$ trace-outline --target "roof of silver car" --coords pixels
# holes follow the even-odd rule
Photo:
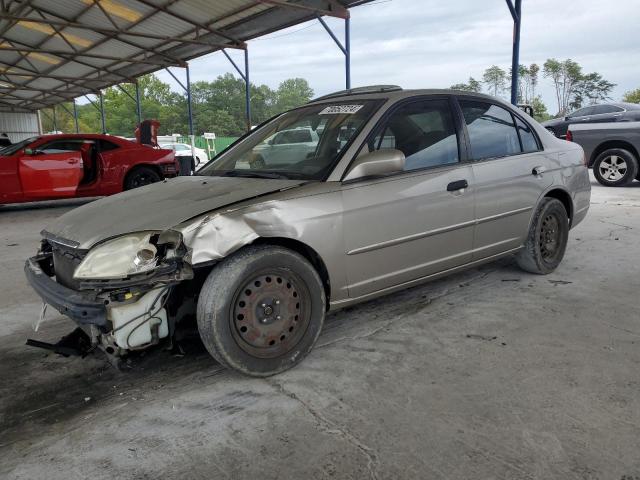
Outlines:
[[[398,86],[390,85],[374,85],[372,86],[365,86],[352,89],[339,91],[319,97],[310,101],[310,104],[318,102],[337,101],[347,101],[356,97],[359,99],[398,99],[424,95],[453,95],[470,96],[488,99],[502,103],[507,103],[503,100],[486,94],[473,92],[447,89],[409,89],[405,90]]]

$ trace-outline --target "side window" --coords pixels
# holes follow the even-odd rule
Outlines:
[[[120,147],[118,145],[112,142],[105,140],[102,139],[98,140],[99,151],[104,152],[117,149]]]
[[[597,105],[592,107],[593,109],[592,113],[590,113],[595,115],[599,114],[603,114],[614,113],[623,111],[623,109],[614,105]]]
[[[401,107],[393,113],[381,127],[369,144],[369,151],[391,148],[397,149],[403,152],[406,158],[405,170],[412,170],[443,165],[454,164],[459,161],[458,144],[453,118],[448,100],[426,100],[410,103]]]
[[[503,108],[493,104],[478,101],[466,100],[461,100],[460,104],[467,127],[471,146],[472,159],[477,160],[507,156],[521,152],[519,138],[510,112]]]
[[[569,118],[573,118],[578,117],[585,116],[593,114],[593,107],[584,107],[568,115]]]
[[[298,130],[286,130],[281,132],[275,137],[274,144],[288,144],[305,143],[312,142],[311,134],[309,130],[305,129],[300,129]]]
[[[525,123],[519,118],[515,117],[519,136],[521,141],[522,149],[523,153],[534,152],[540,150],[538,143],[534,134],[530,126]]]
[[[56,140],[42,145],[37,149],[41,151],[46,154],[52,154],[68,152],[80,152],[83,140]]]

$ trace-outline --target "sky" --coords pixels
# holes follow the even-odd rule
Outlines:
[[[351,10],[352,86],[379,84],[395,84],[407,88],[446,88],[455,83],[464,82],[471,76],[479,80],[487,67],[497,65],[506,70],[511,66],[512,20],[504,0],[378,0]],[[547,58],[572,59],[582,65],[585,73],[596,71],[617,85],[611,95],[614,100],[620,100],[624,92],[640,87],[640,0],[523,0],[520,64],[537,63],[541,66]],[[344,88],[344,56],[316,19],[249,42],[250,74],[251,82],[276,88],[281,81],[294,77],[306,78],[317,96]],[[227,72],[237,74],[222,53],[218,52],[190,61],[192,81],[205,80],[210,81]],[[539,91],[551,114],[558,111],[551,80],[541,78]],[[327,22],[341,40],[344,34],[344,21],[327,17]],[[159,71],[158,77],[179,89],[168,74]],[[242,51],[227,50],[242,65]]]

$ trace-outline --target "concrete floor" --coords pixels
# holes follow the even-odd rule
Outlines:
[[[637,300],[640,293],[640,181],[628,188],[607,189],[594,183],[592,208],[586,220],[571,233],[567,254],[559,270],[547,277],[523,273],[508,259],[331,315],[315,350],[299,367],[268,380],[251,379],[223,370],[197,344],[182,358],[157,350],[137,359],[130,373],[115,372],[102,358],[67,359],[23,345],[27,337],[55,340],[70,329],[70,323],[54,313],[35,335],[30,325],[41,309],[37,296],[27,287],[22,271],[23,260],[35,251],[43,224],[81,202],[2,208],[0,219],[0,478],[191,478],[305,479],[309,478],[442,479],[640,479],[640,319]]]

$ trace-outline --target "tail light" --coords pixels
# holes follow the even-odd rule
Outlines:
[[[572,134],[570,130],[568,130],[566,136],[566,140],[572,142],[573,140]]]

